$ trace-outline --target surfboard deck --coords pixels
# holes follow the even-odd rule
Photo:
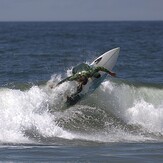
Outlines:
[[[65,103],[65,107],[67,107],[67,108],[74,105],[81,100],[87,96],[93,93],[105,79],[107,75],[105,72],[101,72],[100,70],[101,77],[99,78],[93,78],[89,79],[88,83],[84,86],[82,91],[74,96],[67,97],[67,101]],[[90,66],[95,67],[101,66],[111,71],[115,65],[117,61],[119,54],[120,48],[118,47],[119,48],[115,48],[101,55],[93,61],[90,65]],[[61,84],[66,81],[67,77],[66,79],[64,79],[58,84]],[[76,71],[75,69],[77,69],[75,66],[74,69]]]

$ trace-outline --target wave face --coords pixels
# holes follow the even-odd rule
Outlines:
[[[24,90],[4,88],[0,88],[0,144],[13,143],[56,143],[56,139],[101,142],[123,142],[156,141],[162,141],[163,135],[163,87],[159,85],[144,84],[128,82],[120,79],[107,78],[93,94],[79,102],[79,103],[65,110],[60,109],[64,106],[64,103],[67,95],[75,91],[76,85],[68,82],[63,84],[58,87],[52,89],[49,87],[52,82],[58,82],[61,78],[55,75],[48,81],[46,85],[36,86],[32,86],[29,88]]]

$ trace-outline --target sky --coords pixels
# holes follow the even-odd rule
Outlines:
[[[163,20],[163,0],[0,0],[0,21],[105,21],[138,20]]]

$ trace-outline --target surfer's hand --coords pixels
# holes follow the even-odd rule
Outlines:
[[[109,74],[114,77],[116,77],[116,73],[112,72],[109,73]]]

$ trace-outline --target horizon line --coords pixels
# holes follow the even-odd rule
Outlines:
[[[146,19],[148,20],[0,20],[0,22],[154,22],[163,21],[163,20],[150,20]]]

